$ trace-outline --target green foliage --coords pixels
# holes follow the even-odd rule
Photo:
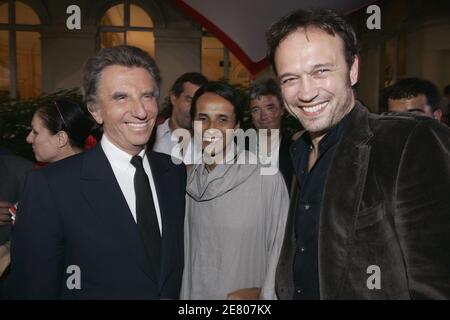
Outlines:
[[[24,101],[12,100],[4,100],[0,101],[0,146],[8,149],[14,153],[34,161],[34,157],[31,146],[26,143],[26,137],[30,130],[31,119],[37,107],[49,101],[61,98],[68,98],[77,101],[82,101],[82,96],[78,89],[72,89],[68,90],[63,90],[47,95],[42,95],[36,99]]]

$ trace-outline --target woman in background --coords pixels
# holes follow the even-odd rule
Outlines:
[[[25,140],[32,145],[33,151],[38,162],[34,167],[39,167],[43,164],[55,162],[79,153],[95,145],[96,141],[91,135],[94,123],[84,106],[77,102],[66,99],[58,99],[46,103],[38,107],[32,119],[31,125],[32,129]],[[4,298],[6,293],[1,293],[1,291],[8,291],[1,287],[9,287],[6,283],[7,279],[7,269],[10,263],[10,228],[3,237],[0,247],[0,296]],[[14,224],[15,215],[18,197],[7,197],[0,193],[0,211],[1,217],[0,226],[5,226],[9,227]],[[24,176],[21,180],[20,187],[21,188],[26,175],[16,169],[15,172],[7,172],[8,176]],[[15,185],[11,184],[10,188],[4,187],[9,191]],[[8,159],[4,156],[5,164]],[[11,167],[4,165],[4,169]]]
[[[32,146],[37,162],[52,163],[81,152],[86,148],[86,142],[92,131],[94,123],[87,111],[85,107],[77,102],[66,99],[57,99],[49,102],[39,107],[34,114],[31,124],[32,129],[25,140]]]

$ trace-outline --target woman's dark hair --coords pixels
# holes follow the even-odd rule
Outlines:
[[[58,99],[56,100],[52,100],[38,107],[36,112],[42,120],[44,125],[52,134],[56,134],[60,131],[64,131],[67,133],[71,146],[83,149],[85,145],[85,140],[91,133],[94,126],[94,122],[87,110],[86,106],[82,103],[67,99]]]
[[[242,124],[243,116],[243,98],[241,94],[232,86],[224,82],[208,82],[197,90],[193,98],[191,103],[191,107],[190,111],[192,119],[195,119],[196,109],[196,105],[197,101],[203,94],[208,93],[212,93],[216,94],[220,96],[229,102],[233,105],[236,118],[236,123]]]

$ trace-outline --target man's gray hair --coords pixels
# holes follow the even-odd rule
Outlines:
[[[88,106],[97,102],[97,98],[98,88],[101,72],[106,68],[113,65],[117,65],[127,67],[138,67],[146,69],[156,83],[157,89],[155,93],[158,98],[159,94],[159,91],[161,80],[159,68],[153,58],[146,52],[139,48],[126,45],[119,46],[101,49],[98,53],[87,61],[84,69],[83,86],[83,93],[85,101]]]

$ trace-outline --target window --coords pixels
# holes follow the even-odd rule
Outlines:
[[[225,80],[234,85],[240,85],[248,88],[250,84],[250,74],[240,62],[218,39],[204,31],[204,34],[202,38],[202,73],[210,80]],[[228,68],[226,65],[228,60]]]
[[[100,38],[99,40],[100,48],[109,47],[125,44],[136,46],[146,51],[152,56],[154,56],[154,44],[153,23],[149,15],[140,7],[129,2],[131,1],[124,1],[124,3],[116,5],[108,9],[101,19],[100,25]]]
[[[41,52],[39,34],[40,19],[31,7],[20,1],[9,0],[7,1],[0,1],[0,23],[4,23],[0,27],[0,99],[8,98],[15,99],[27,99],[34,98],[40,95],[41,89]]]
[[[384,72],[384,86],[386,87],[391,85],[395,83],[398,79],[406,74],[406,46],[407,48],[406,38],[405,34],[400,34],[396,36],[388,39],[384,42],[384,61],[385,65]]]

